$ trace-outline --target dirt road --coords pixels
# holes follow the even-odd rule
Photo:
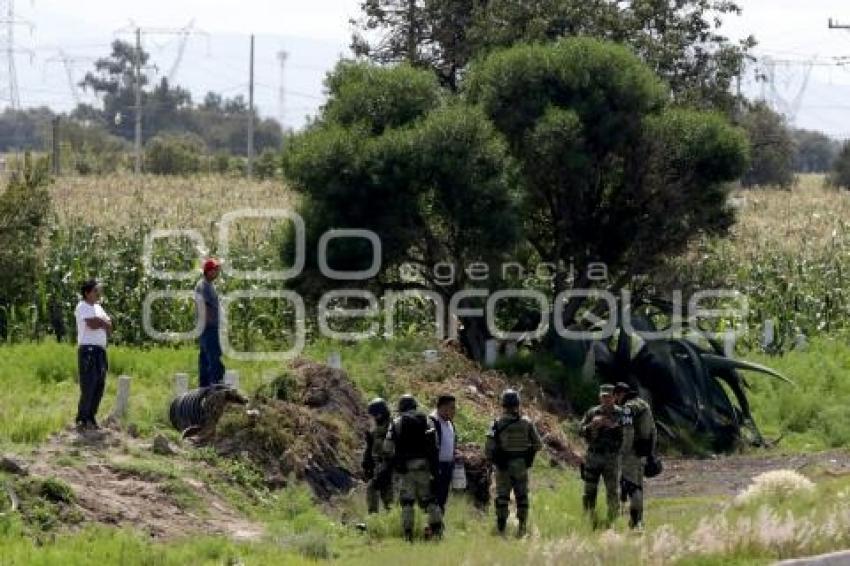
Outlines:
[[[840,450],[819,453],[784,455],[758,452],[741,455],[723,456],[706,459],[664,459],[664,471],[658,478],[647,480],[647,494],[651,497],[673,497],[734,495],[749,484],[751,479],[758,474],[772,470],[783,469],[792,469],[811,477],[850,474],[850,452]]]

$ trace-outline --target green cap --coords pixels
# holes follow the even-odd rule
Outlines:
[[[600,395],[612,395],[614,392],[614,386],[610,384],[604,384],[600,386]]]

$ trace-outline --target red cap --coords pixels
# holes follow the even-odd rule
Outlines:
[[[205,260],[202,265],[203,273],[206,273],[212,270],[220,267],[221,263],[219,260],[213,257],[210,257]]]

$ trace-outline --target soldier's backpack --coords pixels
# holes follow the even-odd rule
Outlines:
[[[416,459],[426,459],[433,468],[438,457],[436,440],[434,430],[429,424],[428,419],[423,413],[410,415],[405,413],[399,416],[393,426],[395,449],[395,467],[398,472],[405,473],[407,469],[407,462]]]

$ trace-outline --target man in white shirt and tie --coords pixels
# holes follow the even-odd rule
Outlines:
[[[78,431],[82,432],[99,429],[96,416],[103,394],[108,366],[106,351],[108,335],[112,332],[112,321],[100,304],[101,294],[100,284],[96,280],[92,279],[85,282],[81,288],[82,299],[76,306],[75,313],[77,332],[80,396],[76,421]]]

